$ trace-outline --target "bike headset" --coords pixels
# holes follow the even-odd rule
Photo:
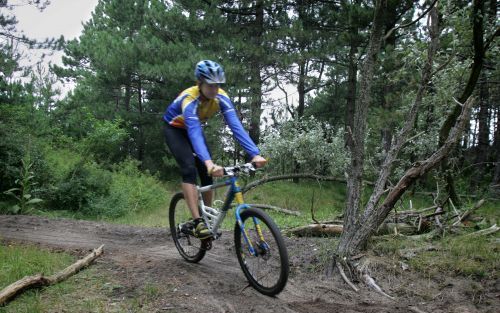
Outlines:
[[[197,80],[203,83],[212,84],[222,84],[226,82],[225,75],[224,71],[221,65],[213,61],[209,60],[203,60],[198,62],[195,68],[194,74]],[[200,87],[200,93],[202,93]]]

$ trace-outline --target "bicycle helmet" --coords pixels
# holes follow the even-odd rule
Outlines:
[[[195,77],[199,80],[209,84],[221,84],[226,82],[224,71],[221,65],[213,61],[209,60],[203,60],[198,62],[195,68]]]

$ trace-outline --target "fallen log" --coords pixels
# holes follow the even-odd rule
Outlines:
[[[31,276],[27,276],[9,285],[0,292],[0,306],[4,305],[8,301],[13,297],[21,292],[30,288],[46,286],[52,285],[62,281],[73,275],[80,270],[88,265],[103,253],[103,245],[102,245],[84,258],[69,266],[63,270],[53,275],[46,277],[41,274]]]
[[[465,236],[472,237],[485,236],[496,233],[497,232],[500,230],[500,227],[495,224],[489,228],[477,231],[473,233],[471,233]]]
[[[343,225],[335,224],[317,223],[315,224],[311,224],[290,229],[285,231],[286,235],[293,235],[301,237],[326,237],[337,236],[341,235],[343,229]],[[417,227],[404,223],[383,223],[379,228],[376,233],[376,235],[381,235],[397,233],[397,234],[412,235],[417,233]]]
[[[484,204],[485,200],[484,199],[480,199],[471,209],[468,210],[460,217],[458,219],[453,225],[457,225],[462,222],[466,221],[471,215],[471,214]]]
[[[274,210],[274,211],[290,215],[300,216],[302,215],[300,211],[289,210],[275,206],[263,204],[248,204],[249,206],[258,208],[263,209],[267,209]]]
[[[290,229],[285,232],[288,235],[294,235],[299,237],[332,236],[338,236],[342,233],[343,227],[342,225],[326,224],[309,224],[311,225],[302,226]]]

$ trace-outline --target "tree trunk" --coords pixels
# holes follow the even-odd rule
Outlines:
[[[479,89],[479,110],[477,118],[478,132],[477,136],[478,140],[478,145],[474,150],[475,154],[474,161],[477,165],[475,168],[474,174],[471,180],[471,184],[473,188],[477,188],[479,186],[488,166],[484,163],[488,161],[490,125],[489,110],[489,96],[487,80],[485,73],[485,71],[482,71]]]
[[[350,44],[349,57],[347,90],[345,115],[345,136],[344,140],[347,147],[353,146],[352,137],[349,132],[354,128],[354,110],[356,101],[357,85],[357,77],[358,65],[356,55],[357,50],[359,45],[358,38],[358,27],[354,23],[354,18],[350,12],[349,15],[349,32]]]
[[[498,108],[497,107],[496,114],[496,123],[494,139],[493,146],[492,151],[493,149],[493,154],[496,155],[496,163],[495,167],[494,176],[491,183],[492,190],[500,194],[500,109]]]
[[[305,104],[305,85],[306,67],[306,63],[302,58],[299,62],[299,67],[298,88],[297,86],[298,94],[298,98],[299,102],[297,110],[297,116],[299,121],[304,114]],[[300,173],[300,164],[294,159],[294,173]],[[299,178],[294,178],[293,181],[295,183],[299,183]],[[303,47],[301,47],[302,52]]]
[[[459,103],[463,103],[471,96],[477,82],[483,66],[484,58],[484,43],[483,39],[484,33],[483,23],[484,15],[484,1],[480,0],[474,0],[473,3],[472,15],[473,27],[473,35],[474,57],[470,75],[464,90],[458,99]],[[443,145],[458,117],[461,111],[461,105],[456,104],[452,112],[441,127],[439,137],[439,146]],[[459,206],[460,202],[454,186],[454,179],[449,166],[446,161],[442,163],[441,172],[445,178],[446,184],[446,189],[450,197],[455,204]]]
[[[252,61],[251,104],[251,117],[249,134],[253,141],[258,145],[260,141],[260,119],[262,112],[262,83],[261,72],[262,66],[260,58],[260,55],[262,47],[262,37],[264,29],[264,7],[263,0],[257,0],[255,7],[255,31],[253,39],[258,52],[254,56],[254,60]]]
[[[459,139],[468,119],[473,101],[471,97],[466,103],[456,125],[452,130],[449,137],[444,144],[430,157],[409,169],[399,181],[396,185],[388,194],[381,205],[377,209],[372,212],[366,212],[360,222],[358,231],[352,233],[349,239],[351,243],[345,251],[339,251],[337,255],[344,256],[355,255],[363,249],[371,236],[383,222],[394,206],[408,188],[418,179],[427,173],[441,162],[452,149]],[[340,252],[349,252],[347,254]]]
[[[138,80],[138,101],[139,117],[138,128],[139,132],[138,145],[138,160],[141,161],[141,167],[144,160],[145,141],[144,134],[144,122],[143,111],[142,90],[142,85],[141,78],[139,75]]]
[[[373,83],[374,71],[379,50],[381,45],[384,11],[387,4],[386,0],[378,0],[375,5],[374,18],[367,53],[362,69],[363,74],[360,86],[360,96],[354,107],[353,129],[348,130],[348,136],[352,136],[349,142],[348,148],[351,154],[351,162],[349,166],[347,181],[347,195],[345,213],[344,231],[337,249],[337,254],[340,256],[352,255],[353,249],[357,249],[361,244],[356,239],[355,235],[359,226],[360,200],[363,188],[362,185],[364,158],[364,142],[366,130],[366,123],[368,107],[371,101],[371,87]]]
[[[414,103],[411,108],[403,128],[396,138],[390,150],[387,152],[372,194],[366,206],[364,213],[360,217],[359,206],[359,199],[361,195],[351,195],[352,191],[349,187],[352,179],[348,177],[348,204],[351,198],[358,200],[358,212],[353,211],[350,207],[346,207],[346,214],[345,231],[342,235],[337,251],[337,256],[344,258],[356,254],[365,248],[367,242],[371,235],[376,231],[401,195],[410,185],[417,178],[426,173],[429,169],[421,172],[409,170],[394,189],[386,198],[382,206],[376,206],[384,194],[384,190],[393,165],[414,124],[420,104],[431,77],[433,60],[439,45],[439,29],[437,9],[433,8],[431,12],[431,21],[429,28],[431,41],[428,50],[428,59],[423,69],[421,81]],[[453,141],[426,161],[434,167],[453,145]],[[376,16],[373,26],[372,35],[369,46],[369,52],[377,42],[372,42],[381,32],[377,27],[377,14],[383,15],[378,10],[382,10],[377,2]],[[367,65],[370,61],[369,54],[365,61],[362,82],[362,87],[368,79],[374,79]],[[363,93],[368,88],[361,88],[362,92],[359,103],[368,103],[368,99]],[[393,195],[398,199],[391,199],[391,194],[399,187],[404,191]],[[353,141],[355,145],[360,141],[355,136]],[[355,117],[355,128],[359,125],[358,121]],[[352,153],[351,160],[356,157],[356,153]],[[387,202],[389,198],[393,202]]]

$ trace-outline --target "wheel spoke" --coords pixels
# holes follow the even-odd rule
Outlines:
[[[244,272],[252,286],[262,293],[269,295],[273,295],[280,292],[286,283],[288,275],[288,259],[285,247],[279,231],[270,218],[262,212],[252,208],[245,211],[241,214],[248,239],[251,244],[257,252],[256,256],[252,255],[248,249],[248,245],[244,239],[240,230],[235,230],[236,245],[239,252],[238,258]]]
[[[189,230],[192,226],[189,224],[191,220],[191,215],[186,203],[183,198],[182,194],[176,194],[172,200],[170,205],[169,222],[173,240],[181,256],[186,260],[190,262],[199,262],[204,256],[206,251],[203,247],[202,241],[190,235],[189,234]]]

